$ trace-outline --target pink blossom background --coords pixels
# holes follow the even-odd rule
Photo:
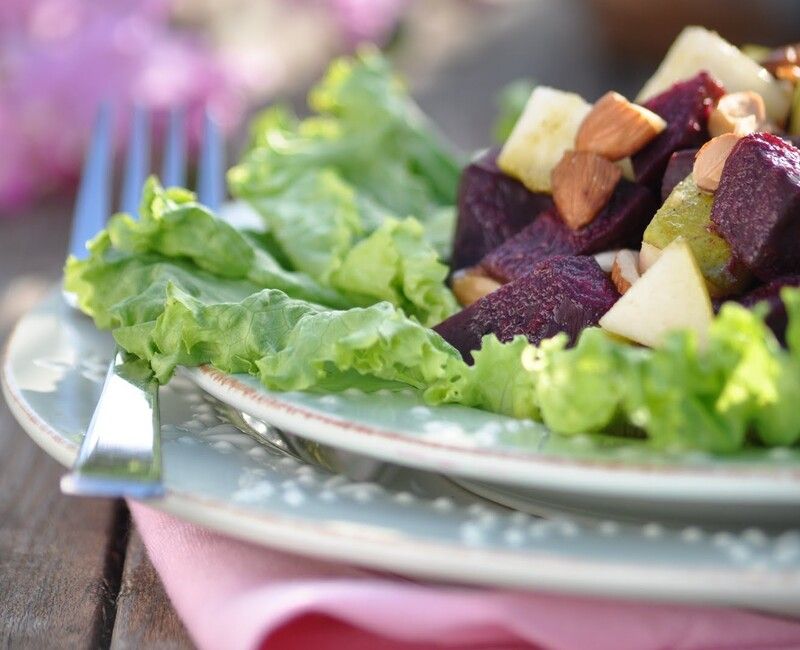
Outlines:
[[[15,215],[41,197],[74,188],[96,109],[102,101],[111,101],[118,116],[135,103],[152,109],[156,118],[156,134],[169,106],[187,106],[195,140],[203,108],[208,106],[227,131],[239,123],[251,99],[245,71],[233,68],[198,28],[175,27],[172,0],[1,0],[0,5],[0,211],[0,215]],[[390,34],[403,9],[406,0],[316,0],[330,12],[330,18],[340,31],[344,49],[365,40],[381,42]],[[117,143],[123,142],[125,119],[117,119]],[[261,90],[270,88],[271,79],[261,79]],[[265,46],[269,40],[269,25],[264,26]]]

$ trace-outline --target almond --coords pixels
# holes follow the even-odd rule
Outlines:
[[[711,113],[708,120],[708,128],[712,138],[728,133],[736,133],[743,136],[753,132],[765,130],[766,126],[766,110],[764,100],[758,93],[751,91],[744,91],[724,95],[718,102],[716,107]]]
[[[462,306],[467,307],[502,286],[501,284],[491,278],[487,277],[480,269],[472,268],[454,273],[451,283],[452,290],[458,301]]]
[[[638,256],[639,265],[638,269],[640,274],[643,274],[658,260],[663,250],[647,242],[643,242]]]
[[[591,222],[607,203],[621,177],[622,173],[619,167],[605,158],[595,153],[567,151],[553,170],[551,176],[554,201],[563,220],[571,229],[576,230]]]
[[[638,269],[639,261],[637,252],[630,250],[624,249],[617,252],[611,271],[611,278],[613,282],[620,294],[624,294],[640,277]]]
[[[641,106],[632,103],[618,93],[612,91],[606,94],[596,102],[581,124],[576,135],[575,147],[579,151],[589,151],[603,156],[613,161],[619,160],[637,152],[666,128],[666,122],[657,114]]]
[[[724,165],[732,149],[741,137],[734,133],[725,133],[706,142],[696,155],[692,173],[695,182],[700,189],[713,192],[718,188]]]
[[[791,82],[792,83],[797,83],[800,79],[800,66],[789,63],[779,66],[775,69],[774,76],[778,79]]]
[[[595,254],[593,257],[600,267],[605,273],[610,273],[613,266],[614,259],[619,251],[617,250],[611,250]]]

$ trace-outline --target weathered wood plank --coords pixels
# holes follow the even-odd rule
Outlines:
[[[156,647],[163,649],[180,649],[193,647],[185,628],[175,614],[157,574],[153,566],[147,557],[145,548],[139,535],[134,531],[131,536],[127,551],[121,587],[117,600],[117,610],[111,645],[112,650],[120,650]]]
[[[0,644],[5,647],[97,647],[109,633],[103,628],[113,616],[114,576],[120,573],[109,553],[111,536],[119,526],[120,514],[112,501],[75,499],[62,496],[57,487],[62,469],[35,446],[19,428],[3,405],[0,417]]]

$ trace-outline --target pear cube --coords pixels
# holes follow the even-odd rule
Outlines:
[[[712,304],[702,275],[688,244],[682,240],[677,240],[664,250],[659,258],[600,319],[599,325],[606,330],[640,344],[653,347],[658,346],[669,332],[678,329],[695,331],[701,345],[705,345],[713,318]]]
[[[591,109],[591,105],[578,95],[539,85],[534,90],[499,155],[497,161],[501,170],[518,179],[533,192],[552,192],[551,173],[566,151],[574,148],[575,138],[580,124]]]
[[[711,218],[713,195],[699,189],[690,175],[677,184],[644,232],[643,242],[664,250],[675,239],[682,237],[690,247],[706,280],[711,296],[722,297],[738,293],[745,288],[751,279],[751,275],[745,267],[735,259],[727,242],[712,230]]]
[[[685,28],[676,39],[657,70],[640,92],[636,101],[643,102],[662,92],[677,82],[688,78],[704,70],[720,80],[728,92],[754,91],[763,98],[769,119],[778,124],[784,124],[790,109],[791,97],[790,91],[757,62],[714,32],[698,26],[691,26]]]

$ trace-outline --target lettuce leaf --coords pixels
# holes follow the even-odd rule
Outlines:
[[[533,346],[520,336],[508,343],[499,343],[492,335],[484,337],[481,350],[475,353],[475,365],[470,368],[450,367],[450,372],[426,390],[425,397],[431,404],[458,403],[518,417],[540,419],[554,432],[565,435],[622,430],[646,435],[654,447],[673,451],[695,449],[725,454],[743,448],[751,434],[767,445],[792,445],[800,441],[800,419],[797,415],[800,387],[800,290],[786,289],[783,294],[789,317],[789,350],[783,350],[763,320],[763,309],[749,310],[732,302],[723,306],[711,329],[708,346],[702,350],[692,332],[673,332],[658,349],[637,348],[596,328],[585,329],[574,348],[566,348],[566,339],[560,335]]]
[[[425,393],[426,400],[432,404],[457,403],[520,418],[540,419],[540,415],[536,392],[537,374],[526,367],[524,357],[526,352],[534,349],[524,336],[517,336],[509,343],[502,343],[493,335],[487,335],[482,340],[481,349],[473,353],[474,365],[452,364],[447,368],[451,371],[429,387]]]
[[[68,259],[65,272],[65,289],[76,294],[80,308],[93,317],[99,327],[111,328],[119,346],[149,363],[159,381],[167,381],[177,365],[192,366],[210,362],[223,371],[257,374],[266,386],[285,390],[357,387],[367,390],[398,384],[422,389],[443,376],[453,364],[463,364],[458,353],[439,336],[378,296],[369,296],[370,307],[337,309],[353,305],[346,297],[303,274],[285,271],[253,237],[248,237],[216,218],[186,190],[161,188],[156,179],[149,179],[144,191],[139,222],[124,214],[112,216],[107,228],[91,242],[86,260]],[[426,299],[437,294],[433,286],[442,284],[446,270],[438,264],[436,276],[424,275],[430,268],[418,247],[422,228],[412,220],[387,223],[353,249],[342,272],[355,274],[376,255],[391,263],[384,278],[386,293],[410,287],[409,293]],[[427,313],[431,305],[408,303],[407,310]]]
[[[460,169],[458,161],[446,151],[418,108],[414,105],[384,59],[373,50],[364,50],[355,57],[336,60],[323,80],[309,94],[309,104],[316,115],[300,121],[283,107],[274,107],[255,120],[250,148],[240,163],[229,171],[228,179],[232,194],[250,203],[262,217],[272,237],[295,270],[307,274],[316,281],[351,297],[353,304],[366,305],[375,298],[386,299],[431,325],[455,311],[454,298],[444,283],[419,282],[411,276],[411,267],[392,254],[394,268],[385,270],[382,255],[388,250],[398,250],[414,229],[416,276],[428,278],[438,277],[444,268],[436,257],[447,254],[455,217],[453,207]],[[354,273],[353,256],[372,264]],[[415,218],[419,226],[395,226],[410,217]]]
[[[447,267],[439,262],[434,251],[425,245],[423,228],[414,218],[408,218],[402,221],[388,219],[376,230],[349,250],[332,276],[331,283],[334,287],[369,297],[373,301],[384,300],[400,307],[407,314],[430,326],[442,321],[457,310],[456,300],[449,291],[442,291],[448,271]]]

